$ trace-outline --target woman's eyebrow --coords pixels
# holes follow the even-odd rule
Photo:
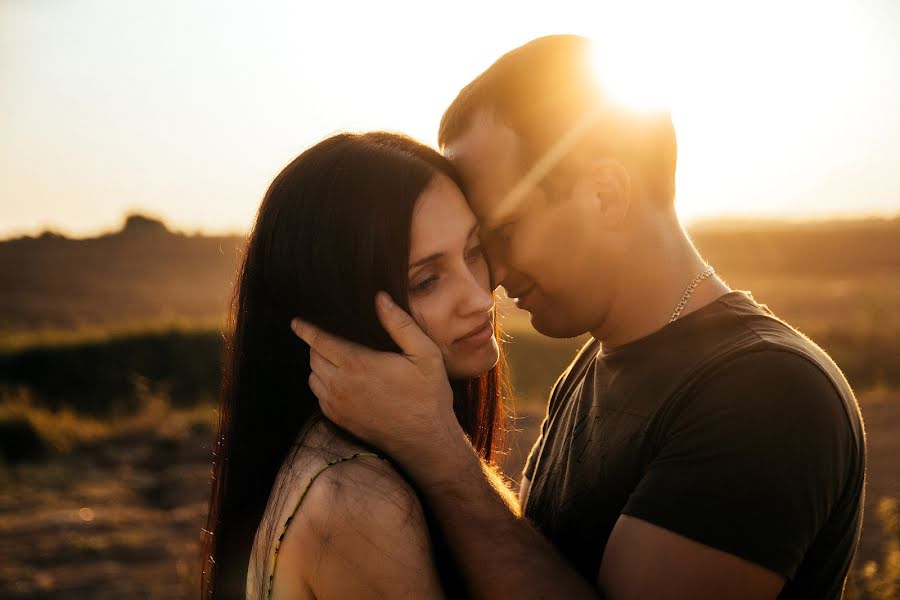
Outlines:
[[[435,261],[443,257],[445,253],[435,253],[433,254],[409,264],[409,269],[425,264],[429,262]]]
[[[430,262],[436,261],[444,257],[445,253],[441,252],[437,252],[409,264],[409,269],[417,267]],[[468,240],[478,233],[480,225],[476,222],[467,234],[466,239]]]

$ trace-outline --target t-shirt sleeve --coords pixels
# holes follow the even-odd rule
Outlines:
[[[852,432],[842,399],[827,376],[818,367],[804,357],[782,350],[765,350],[731,359],[701,381],[659,418],[656,448],[647,470],[622,512],[743,558],[792,579],[810,545],[840,497],[847,479],[853,444]]]

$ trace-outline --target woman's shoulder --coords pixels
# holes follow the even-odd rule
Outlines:
[[[309,542],[309,533],[302,531],[307,525],[317,531],[327,530],[329,535],[337,529],[352,527],[377,527],[381,521],[397,521],[401,519],[414,519],[423,513],[416,492],[390,461],[375,451],[323,421],[309,430],[291,465],[296,510],[291,517],[291,528]]]
[[[278,565],[291,564],[290,569],[303,578],[313,590],[337,597],[355,597],[364,592],[369,593],[373,585],[380,587],[386,585],[385,574],[406,573],[411,564],[417,567],[419,581],[403,584],[419,586],[422,590],[432,590],[437,580],[431,560],[431,544],[422,506],[414,490],[389,461],[358,447],[355,453],[347,455],[318,473],[299,504],[284,536]],[[386,595],[395,595],[399,591],[390,586],[384,589]]]
[[[284,462],[274,485],[264,520],[271,526],[258,530],[249,576],[255,587],[271,574],[273,562],[277,560],[274,581],[277,595],[311,597],[316,594],[302,592],[313,588],[334,590],[334,597],[357,595],[356,585],[368,585],[373,577],[385,569],[385,549],[407,561],[429,556],[430,542],[421,504],[414,490],[388,460],[326,423],[316,423],[298,439],[297,447]],[[353,577],[348,575],[347,564],[356,564]]]
[[[323,465],[297,510],[303,513],[302,519],[313,525],[327,524],[332,533],[341,528],[358,528],[371,529],[388,522],[394,524],[421,516],[422,510],[418,497],[411,486],[388,460],[362,447],[344,448],[342,456]]]

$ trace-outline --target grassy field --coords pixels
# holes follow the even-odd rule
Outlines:
[[[25,398],[8,399],[0,408],[0,424],[27,423],[47,446],[31,460],[0,461],[0,598],[88,598],[131,597],[168,599],[196,597],[200,532],[205,520],[215,415],[211,405],[176,408],[163,398],[145,390],[136,411],[119,419],[94,418],[66,410],[54,411],[29,404]],[[867,427],[870,456],[866,519],[852,584],[856,598],[879,599],[896,598],[900,534],[896,506],[890,499],[900,497],[900,481],[896,466],[900,457],[900,391],[876,388],[859,394]],[[538,401],[520,402],[510,438],[510,453],[501,465],[510,474],[519,473],[544,411]]]
[[[222,339],[220,330],[241,238],[208,238],[169,233],[159,224],[136,219],[118,234],[87,240],[67,240],[56,236],[0,242],[0,598],[196,597],[199,535],[205,517]],[[865,526],[848,598],[881,599],[900,597],[900,523],[894,499],[900,495],[900,220],[811,225],[699,228],[691,232],[700,249],[735,288],[746,289],[833,354],[858,393],[867,427],[870,462]],[[550,385],[584,340],[552,340],[533,333],[523,316],[504,300],[503,308],[516,418],[503,468],[515,478],[535,436]]]
[[[217,382],[218,333],[199,330],[132,333],[123,337],[18,349],[7,353],[4,360],[32,356],[34,372],[52,376],[6,386],[0,406],[0,556],[0,598],[72,597],[99,598],[110,596],[160,598],[192,598],[196,583],[199,532],[204,522],[215,414],[209,399],[214,391],[195,392]],[[889,509],[880,519],[878,506],[900,496],[900,435],[900,387],[881,384],[865,387],[860,394],[870,450],[866,524],[858,555],[856,583],[860,598],[891,598],[876,590],[899,578],[896,566],[897,518]],[[516,392],[512,398],[516,414],[503,469],[516,480],[544,413],[544,396],[557,372],[572,358],[579,340],[551,340],[514,327],[507,346]],[[158,355],[184,358],[159,364]],[[3,376],[10,378],[10,362],[3,361]]]

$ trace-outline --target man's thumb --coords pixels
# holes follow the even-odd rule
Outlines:
[[[381,323],[389,335],[401,349],[404,354],[411,356],[423,356],[433,344],[408,313],[396,304],[387,293],[380,291],[376,294],[376,311]]]

